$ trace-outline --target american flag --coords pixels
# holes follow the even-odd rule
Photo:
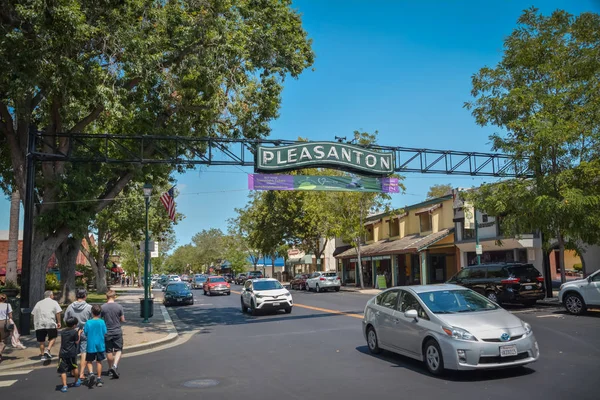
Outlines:
[[[166,192],[161,195],[160,200],[166,209],[170,219],[174,222],[175,222],[175,211],[174,190],[175,186],[173,186]]]

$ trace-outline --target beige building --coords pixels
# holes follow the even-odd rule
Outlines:
[[[457,272],[457,259],[454,241],[453,196],[449,195],[405,207],[401,212],[395,211],[370,217],[364,222],[367,232],[364,245],[361,246],[361,261],[364,286],[375,287],[379,286],[377,276],[385,277],[386,287],[401,285],[439,283],[444,282]],[[338,261],[338,270],[344,284],[351,285],[358,285],[357,269],[358,259],[356,249],[349,246],[338,245],[334,254]]]

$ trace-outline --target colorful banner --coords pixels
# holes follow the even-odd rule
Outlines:
[[[399,193],[398,178],[350,177],[326,176],[283,175],[266,174],[248,174],[248,188],[251,190],[289,190],[312,191],[341,191],[364,192]]]

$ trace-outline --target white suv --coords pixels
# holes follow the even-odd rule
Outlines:
[[[247,312],[249,308],[254,316],[260,310],[279,310],[283,309],[287,313],[291,313],[293,305],[292,296],[289,291],[282,286],[280,282],[275,279],[269,278],[263,278],[259,279],[247,280],[244,285],[241,296],[241,309],[243,313]]]
[[[586,312],[588,307],[600,307],[600,270],[584,279],[570,281],[561,285],[558,297],[560,302],[563,303],[568,312],[575,315],[580,315]]]
[[[318,292],[325,290],[332,290],[339,291],[341,286],[341,282],[336,272],[314,272],[306,281],[306,285],[307,291],[314,290]]]

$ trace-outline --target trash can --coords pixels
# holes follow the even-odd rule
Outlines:
[[[148,304],[148,309],[149,313],[148,314],[148,318],[154,317],[153,316],[153,312],[154,306],[153,307],[154,302],[154,299],[150,298],[147,300]],[[144,318],[144,305],[146,300],[144,298],[140,298],[140,318]]]

